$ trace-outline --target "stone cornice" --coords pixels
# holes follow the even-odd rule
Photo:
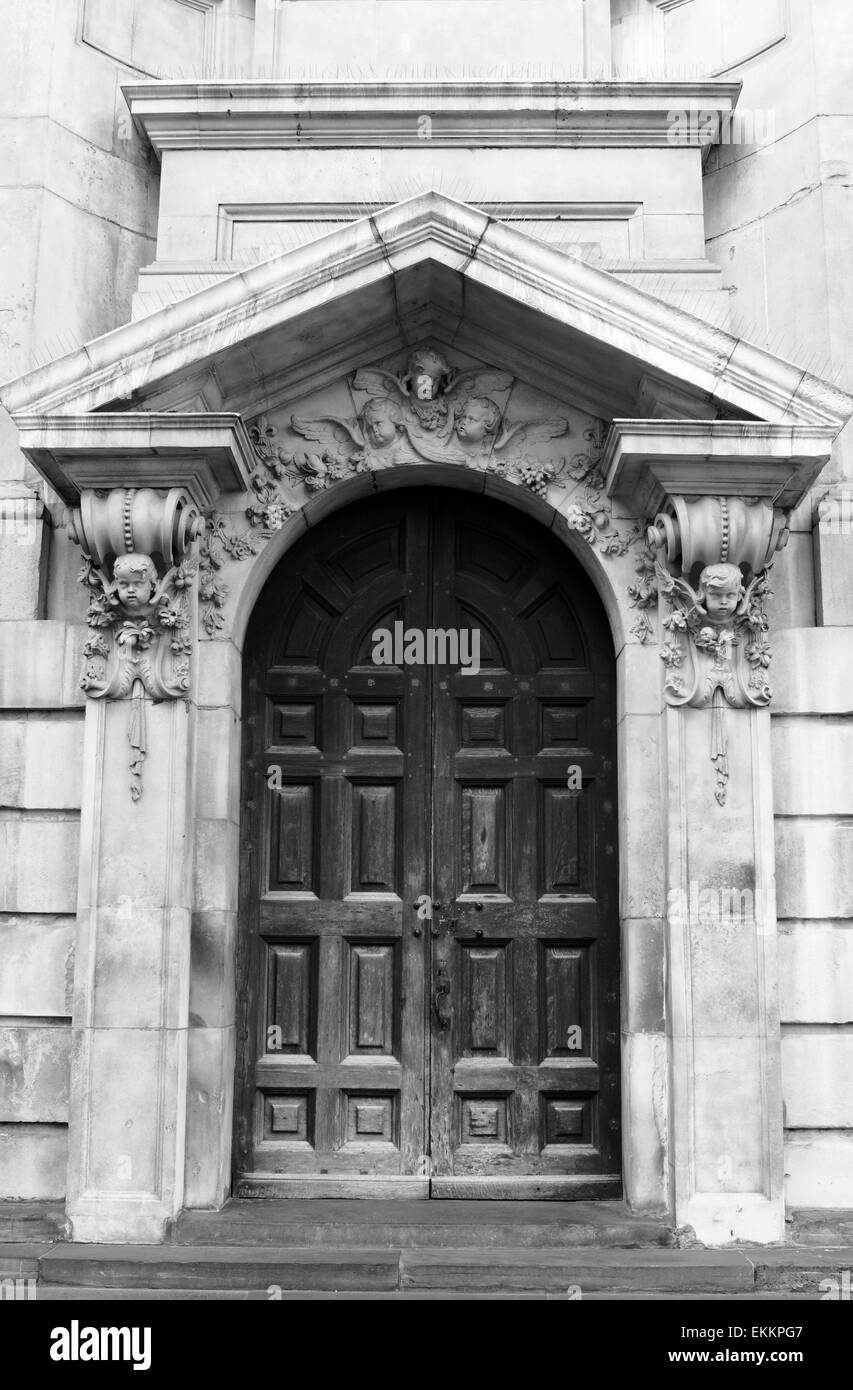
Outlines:
[[[496,302],[538,316],[529,340],[534,349],[549,335],[575,343],[582,361],[591,353],[610,352],[622,371],[668,378],[720,408],[774,421],[842,427],[853,413],[853,399],[846,393],[762,349],[499,222],[483,212],[433,191],[400,203],[258,265],[252,266],[94,342],[3,387],[0,398],[9,412],[77,412],[141,401],[203,364],[251,345],[250,360],[254,361],[265,335],[275,334],[277,370],[303,368],[302,354],[288,359],[290,326],[309,317],[335,328],[345,296],[362,295],[374,316],[398,314],[407,275],[425,263],[457,276]]]
[[[830,457],[836,429],[802,424],[767,424],[758,422],[675,420],[614,421],[611,427],[601,465],[608,495],[629,507],[638,516],[653,516],[674,494],[689,498],[719,496],[763,499],[787,514],[801,502]]]
[[[625,146],[672,145],[672,112],[728,113],[735,109],[741,83],[699,80],[674,82],[607,81],[547,82],[313,82],[247,81],[168,82],[129,84],[122,89],[135,121],[159,155],[170,149],[421,146],[424,138],[418,118],[429,116],[431,144],[447,146]],[[704,147],[713,143],[713,136],[700,120],[677,144]]]
[[[76,504],[83,489],[107,489],[119,487],[183,489],[200,509],[210,508],[223,492],[247,490],[255,455],[240,415],[128,412],[56,416],[16,416],[22,451],[65,501]]]

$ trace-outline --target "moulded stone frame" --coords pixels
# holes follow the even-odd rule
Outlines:
[[[236,1029],[234,984],[236,839],[241,813],[239,786],[243,644],[251,613],[265,583],[284,554],[319,521],[357,500],[394,488],[436,486],[476,491],[522,509],[558,536],[594,582],[613,634],[617,678],[622,1044],[622,1111],[624,1191],[634,1210],[665,1212],[670,1206],[666,1147],[667,1049],[663,998],[665,889],[661,872],[664,850],[662,789],[658,772],[661,761],[661,685],[656,647],[643,645],[627,631],[637,615],[627,600],[626,585],[634,579],[634,551],[616,563],[599,555],[569,527],[557,509],[520,488],[478,472],[451,465],[424,465],[359,475],[312,497],[253,558],[228,567],[229,594],[225,626],[217,637],[200,639],[195,697],[199,722],[196,771],[195,888],[189,1015],[185,1205],[216,1209],[230,1190]],[[223,762],[215,771],[205,764],[205,725],[217,728],[216,752]],[[230,870],[222,873],[223,859],[230,855]]]
[[[105,1101],[86,1085],[97,963],[92,956],[93,901],[86,886],[102,869],[103,804],[118,805],[115,773],[103,759],[105,727],[121,718],[121,706],[89,704],[81,853],[81,914],[78,921],[76,1093],[69,1167],[69,1211],[76,1236],[91,1240],[161,1240],[182,1207],[217,1209],[231,1191],[236,1039],[235,965],[240,842],[242,652],[249,619],[265,583],[286,551],[320,521],[357,499],[400,487],[437,486],[480,492],[520,508],[559,537],[592,579],[614,637],[617,684],[622,1040],[623,1175],[626,1200],[637,1211],[666,1212],[713,1244],[739,1239],[780,1240],[784,1231],[779,1027],[775,969],[775,916],[762,923],[753,995],[754,1022],[742,1036],[757,1039],[754,1091],[760,1106],[760,1139],[740,1165],[753,1185],[742,1192],[709,1189],[707,1156],[697,1139],[696,1048],[738,1049],[740,1034],[722,1030],[713,1008],[707,1010],[701,1038],[692,1030],[692,924],[674,925],[667,913],[667,891],[683,881],[688,850],[701,843],[702,809],[691,789],[704,756],[698,751],[696,725],[705,712],[665,707],[657,642],[644,644],[629,625],[637,617],[627,592],[638,550],[621,557],[602,555],[571,529],[558,507],[503,479],[454,464],[409,465],[353,475],[308,499],[255,555],[226,567],[229,592],[218,635],[199,639],[187,730],[170,734],[173,751],[160,774],[181,791],[179,813],[194,845],[177,872],[182,896],[163,902],[179,909],[166,926],[172,968],[160,970],[160,1022],[149,1018],[170,1058],[159,1093],[158,1109],[171,1115],[167,1162],[157,1169],[157,1192],[101,1193],[81,1185],[80,1157],[85,1157]],[[753,805],[751,850],[762,886],[772,886],[772,806],[767,709],[739,713],[750,750],[747,800]],[[703,990],[719,993],[726,989],[725,972],[704,961]],[[106,1027],[120,1026],[120,1000],[100,997],[96,1005],[110,1014]],[[227,503],[237,518],[246,503],[246,494],[232,494]],[[179,705],[165,708],[161,722],[174,725]],[[634,520],[618,502],[614,522]],[[685,756],[685,738],[694,740],[692,754]],[[704,1162],[705,1186],[696,1179]],[[687,836],[687,807],[694,820]]]

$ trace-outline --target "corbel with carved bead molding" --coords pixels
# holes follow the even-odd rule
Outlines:
[[[615,421],[605,452],[609,493],[635,506],[637,514],[655,517],[645,531],[659,590],[669,610],[663,620],[664,696],[667,704],[712,710],[710,758],[715,771],[715,799],[725,806],[729,776],[727,710],[767,707],[773,697],[768,676],[772,653],[766,607],[773,556],[787,544],[791,511],[805,495],[828,457],[833,433],[820,427],[766,425],[751,421]]]
[[[85,647],[85,669],[81,684],[91,699],[130,702],[128,735],[131,746],[131,795],[135,803],[142,795],[142,767],[146,750],[146,704],[189,698],[192,657],[196,636],[193,597],[206,514],[223,494],[249,494],[253,462],[252,446],[241,416],[229,412],[142,411],[16,415],[22,451],[67,507],[68,530],[83,551],[84,564],[80,577],[90,591],[88,622],[91,632]]]
[[[86,668],[80,684],[90,698],[128,699],[130,703],[128,730],[132,800],[137,801],[142,793],[142,767],[147,750],[145,697],[158,702],[186,697],[191,687],[191,590],[199,567],[196,543],[206,529],[203,517],[184,489],[117,488],[109,490],[86,490],[69,516],[67,529],[81,547],[85,561],[79,578],[91,590],[87,621],[92,632],[84,647]]]

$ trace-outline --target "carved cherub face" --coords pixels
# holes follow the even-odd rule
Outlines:
[[[459,438],[467,443],[478,444],[496,432],[500,417],[500,413],[496,404],[487,397],[472,397],[465,403],[461,413],[456,420],[456,432]]]
[[[723,621],[733,616],[744,593],[743,581],[739,568],[731,564],[720,564],[706,567],[700,575],[700,592],[703,605],[709,617],[716,621]]]
[[[368,403],[362,414],[362,422],[365,435],[369,444],[376,449],[386,448],[396,440],[402,427],[401,415],[398,408],[392,401],[376,400]]]
[[[118,599],[127,611],[136,612],[147,607],[151,600],[157,580],[157,570],[149,556],[137,554],[131,554],[117,557],[114,564],[113,573]]]

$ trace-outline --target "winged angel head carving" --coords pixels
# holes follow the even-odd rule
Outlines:
[[[487,369],[460,372],[449,365],[442,353],[429,345],[413,352],[401,374],[373,368],[357,370],[352,380],[353,390],[368,397],[357,416],[291,417],[291,429],[318,447],[290,459],[309,489],[324,487],[351,472],[421,462],[449,462],[501,473],[518,481],[531,481],[531,467],[543,478],[554,476],[554,463],[541,457],[541,444],[568,434],[568,421],[561,417],[507,423],[506,408],[494,397],[510,394],[515,383],[510,373]],[[539,451],[537,458],[530,457],[529,450]]]
[[[668,669],[666,688],[668,702],[702,707],[710,703],[720,689],[729,703],[736,707],[768,704],[772,694],[765,675],[770,662],[765,602],[770,592],[765,570],[745,584],[740,568],[732,563],[717,563],[702,569],[697,591],[685,580],[671,575],[658,561],[655,567],[658,580],[671,610],[663,625],[669,637],[660,654]]]

